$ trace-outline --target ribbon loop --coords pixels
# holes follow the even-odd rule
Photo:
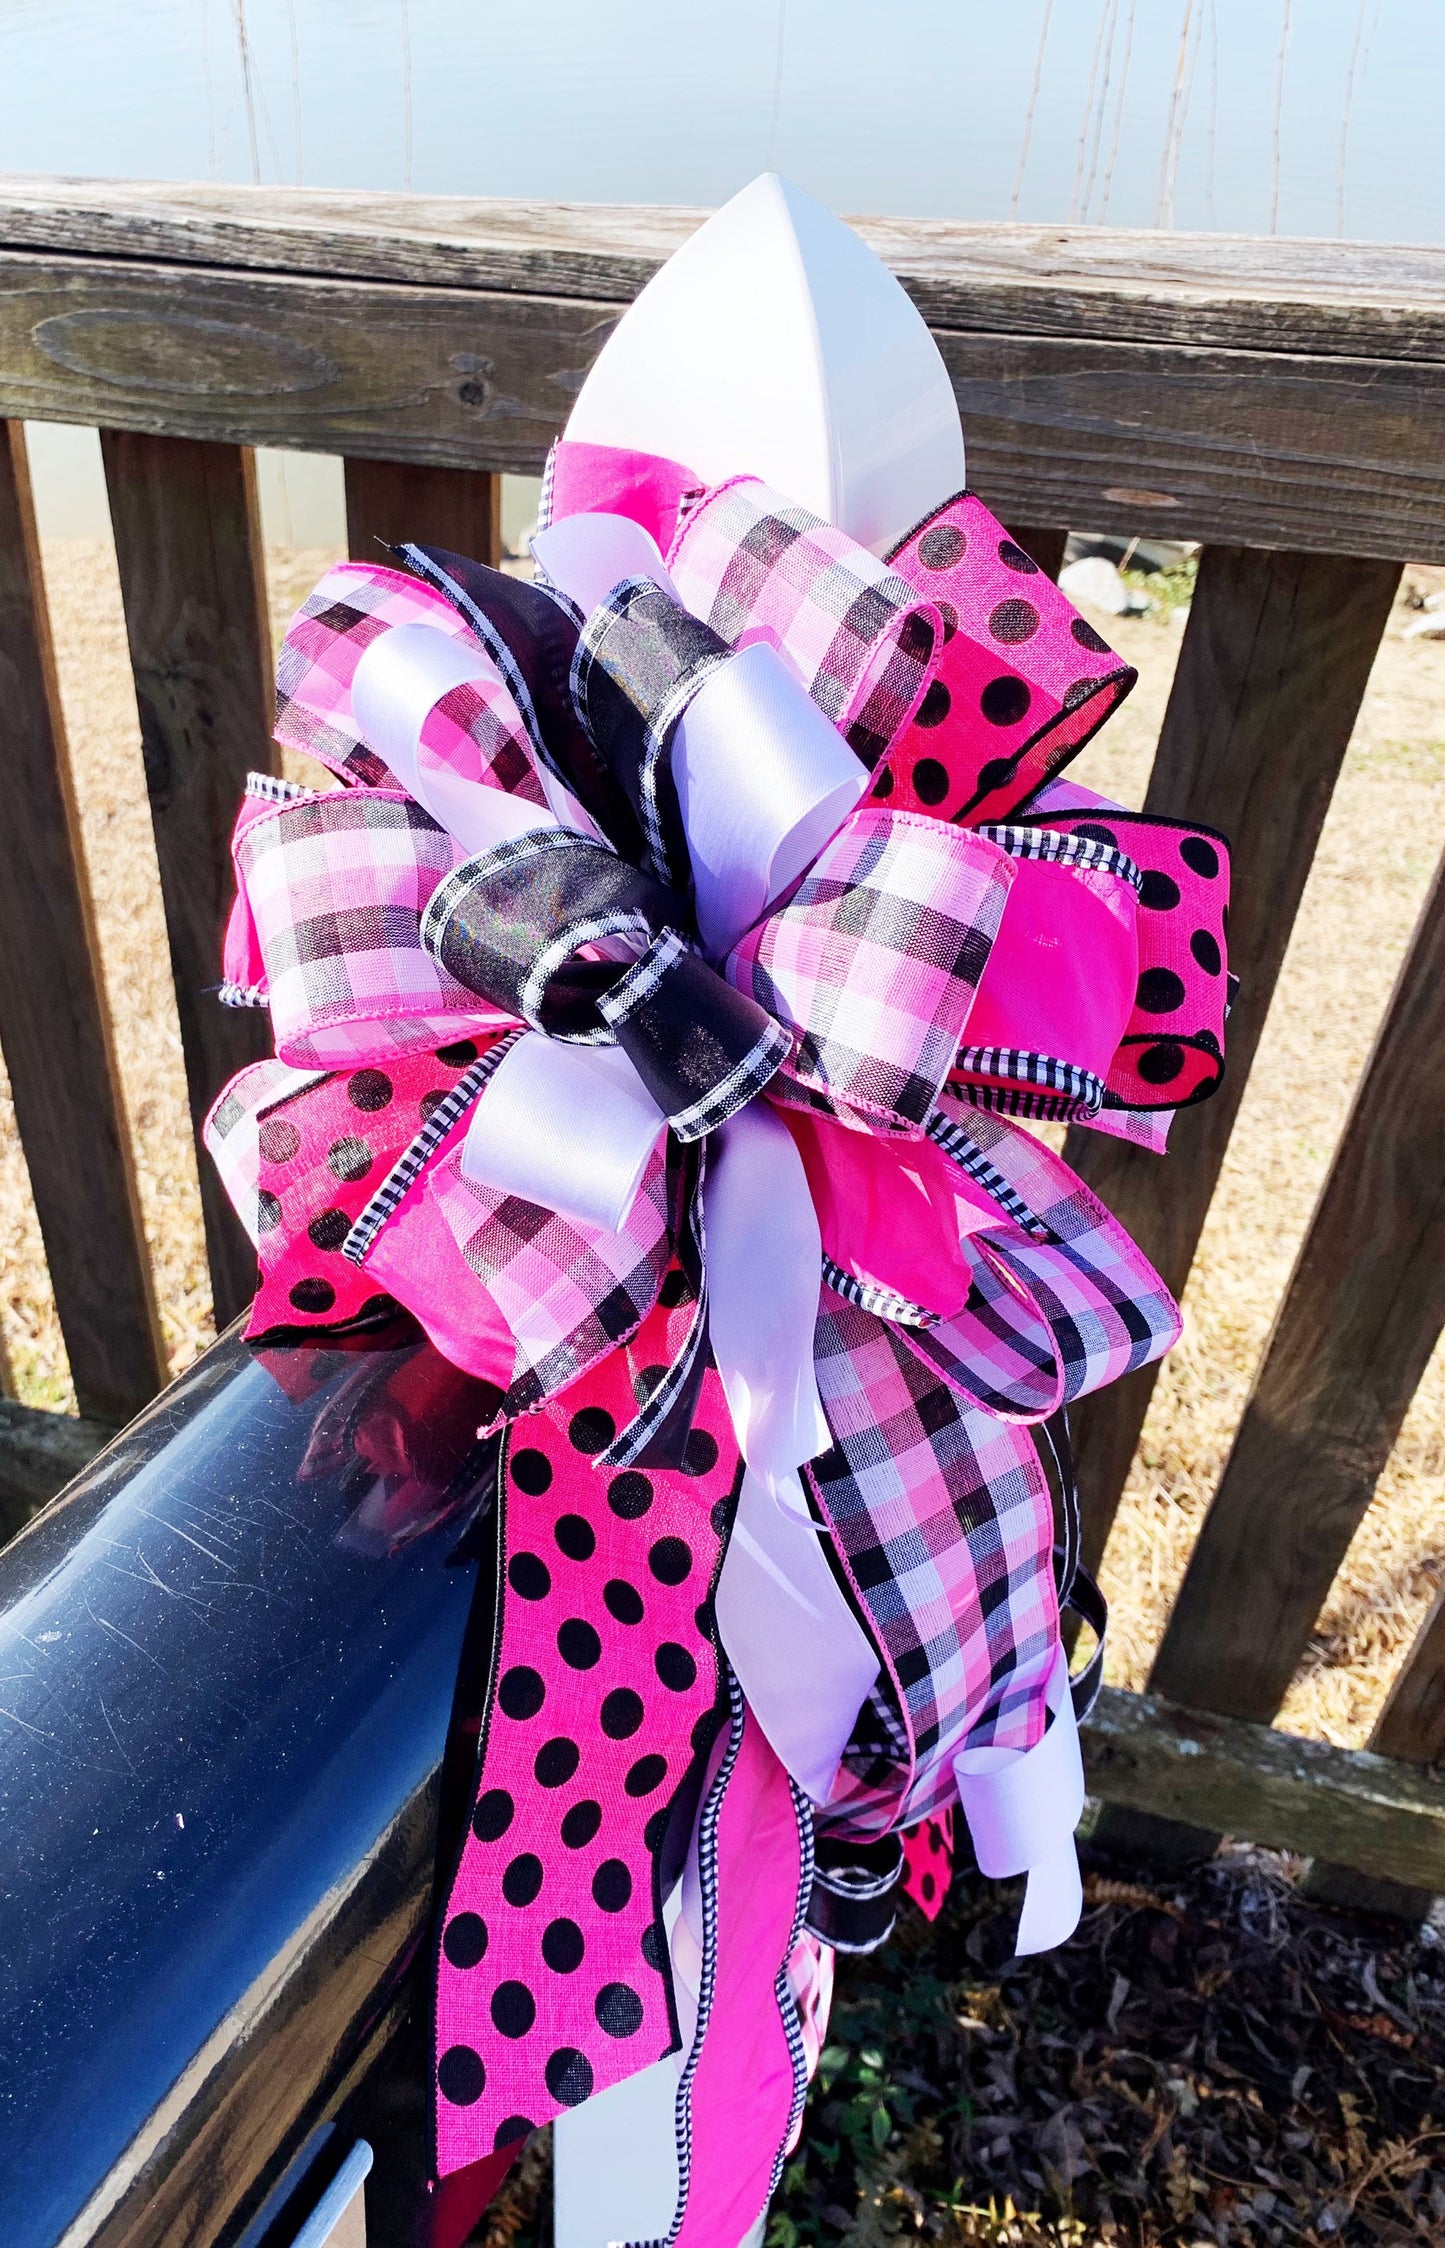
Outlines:
[[[685,910],[678,899],[606,848],[561,828],[529,834],[462,863],[433,892],[422,925],[422,943],[454,980],[551,1036],[593,1044],[612,1044],[613,1034],[598,1012],[598,996],[619,975],[616,961],[578,958],[583,947],[621,938],[637,954]]]
[[[790,1051],[789,1033],[746,997],[732,989],[671,930],[666,930],[598,1001],[599,1010],[680,1141],[699,1140],[725,1123],[768,1083]]]
[[[652,868],[660,879],[678,888],[687,884],[689,864],[686,839],[667,754],[678,720],[707,677],[729,658],[726,642],[649,578],[631,578],[618,585],[590,616],[579,642],[573,670],[573,687],[579,711],[591,738],[640,820]]]

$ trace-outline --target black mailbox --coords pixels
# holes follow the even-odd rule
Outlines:
[[[475,1439],[487,1394],[413,1338],[381,1346],[254,1355],[234,1338],[221,1341],[0,1555],[0,2240],[6,2248],[230,2248],[388,2048],[424,1970],[446,1744],[455,1723],[465,1768],[466,1711],[457,1698],[495,1453]]]

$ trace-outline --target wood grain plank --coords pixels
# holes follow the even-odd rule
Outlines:
[[[1081,1733],[1088,1791],[1109,1806],[1179,1822],[1196,1818],[1244,1840],[1333,1860],[1365,1873],[1428,1891],[1445,1889],[1445,1794],[1434,1775],[1370,1751],[1349,1751],[1249,1722],[1181,1707],[1160,1696],[1105,1688]]]
[[[1445,358],[1445,253],[1440,248],[1101,228],[860,217],[850,222],[895,271],[935,327],[1389,357]],[[628,301],[707,215],[692,208],[539,202],[275,187],[256,188],[13,176],[0,178],[0,245],[228,269]]]
[[[1445,1766],[1445,1591],[1442,1587],[1392,1686],[1367,1744],[1374,1753],[1416,1766]],[[1312,1863],[1301,1886],[1305,1893],[1321,1901],[1398,1918],[1418,1927],[1428,1918],[1435,1899],[1432,1889],[1360,1874],[1357,1869],[1323,1856]]]
[[[1380,1754],[1423,1765],[1445,1764],[1445,1588],[1441,1589],[1388,1695],[1369,1745]]]
[[[1374,1490],[1445,1321],[1445,868],[1442,864],[1424,909],[1293,1273],[1230,1453],[1154,1663],[1150,1686],[1172,1700],[1259,1720],[1271,1719],[1308,1644],[1316,1618]],[[1409,1737],[1403,1706],[1395,1729]]]
[[[0,423],[0,769],[6,812],[0,823],[0,1037],[64,1339],[82,1414],[112,1423],[127,1420],[157,1392],[166,1372],[79,834],[44,599],[23,429]]]
[[[1242,985],[1229,1022],[1226,1078],[1211,1102],[1180,1115],[1164,1160],[1078,1127],[1069,1134],[1065,1156],[1117,1214],[1176,1294],[1184,1288],[1261,1035],[1326,810],[1398,583],[1398,567],[1388,563],[1215,547],[1205,552],[1146,798],[1147,810],[1223,829],[1233,845],[1229,954]],[[1149,1367],[1085,1401],[1073,1416],[1087,1561],[1097,1567],[1134,1453],[1158,1370]]]
[[[98,261],[49,253],[0,252],[0,412],[195,437],[495,471],[536,472],[619,308],[607,301]],[[1445,561],[1445,364],[1342,355],[1319,356],[938,329],[967,430],[973,487],[1007,520],[1136,532],[1142,527],[1209,541]]]
[[[92,1460],[117,1431],[109,1423],[26,1407],[8,1399],[0,1399],[0,1546],[4,1545],[54,1496]]]
[[[501,478],[487,472],[437,468],[412,463],[347,459],[344,465],[348,550],[352,560],[389,561],[381,549],[408,541],[440,547],[498,567],[501,560]]]
[[[224,922],[234,887],[228,840],[248,769],[273,770],[269,642],[253,462],[238,448],[104,428],[101,441],[119,567],[193,1125],[197,1132],[211,1102],[231,1073],[271,1050],[264,1012],[222,1008],[216,1000]],[[249,1302],[256,1285],[255,1253],[198,1139],[198,1162],[208,1257],[218,1330]]]

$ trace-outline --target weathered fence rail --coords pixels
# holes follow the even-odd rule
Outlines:
[[[162,1361],[74,824],[26,478],[25,419],[95,424],[102,438],[193,1115],[253,1048],[254,1024],[211,1007],[239,774],[267,757],[267,633],[250,448],[265,445],[341,454],[352,552],[400,531],[495,556],[501,472],[536,472],[618,310],[698,220],[692,212],[12,179],[0,191],[0,758],[10,783],[0,837],[0,1031],[81,1412],[115,1422],[154,1393]],[[1243,982],[1221,1096],[1180,1120],[1166,1187],[1139,1151],[1076,1132],[1068,1151],[1178,1289],[1187,1280],[1371,664],[1406,560],[1445,562],[1445,251],[872,220],[860,228],[920,303],[951,372],[966,426],[972,484],[1054,570],[1068,524],[1194,538],[1206,546],[1148,792],[1150,810],[1224,827],[1236,840],[1232,951]],[[1286,1741],[1268,1730],[1445,1319],[1445,888],[1434,885],[1155,1664],[1153,1705],[1109,1695],[1091,1741],[1093,1786],[1139,1834],[1230,1827],[1429,1892],[1445,1878],[1445,1610],[1424,1626],[1365,1755]],[[1090,1548],[1102,1550],[1148,1405],[1149,1372],[1089,1404],[1077,1427]],[[252,1285],[245,1244],[203,1165],[207,1244],[219,1315],[236,1310]]]

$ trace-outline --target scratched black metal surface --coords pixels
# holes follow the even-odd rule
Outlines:
[[[373,1351],[275,1354],[259,1361],[230,1339],[195,1366],[0,1557],[0,2234],[6,2248],[228,2240],[390,1999],[423,1931],[433,1868],[437,1787],[476,1565],[457,1558],[457,1537],[486,1494],[486,1454],[474,1444],[480,1390],[415,1342]]]

